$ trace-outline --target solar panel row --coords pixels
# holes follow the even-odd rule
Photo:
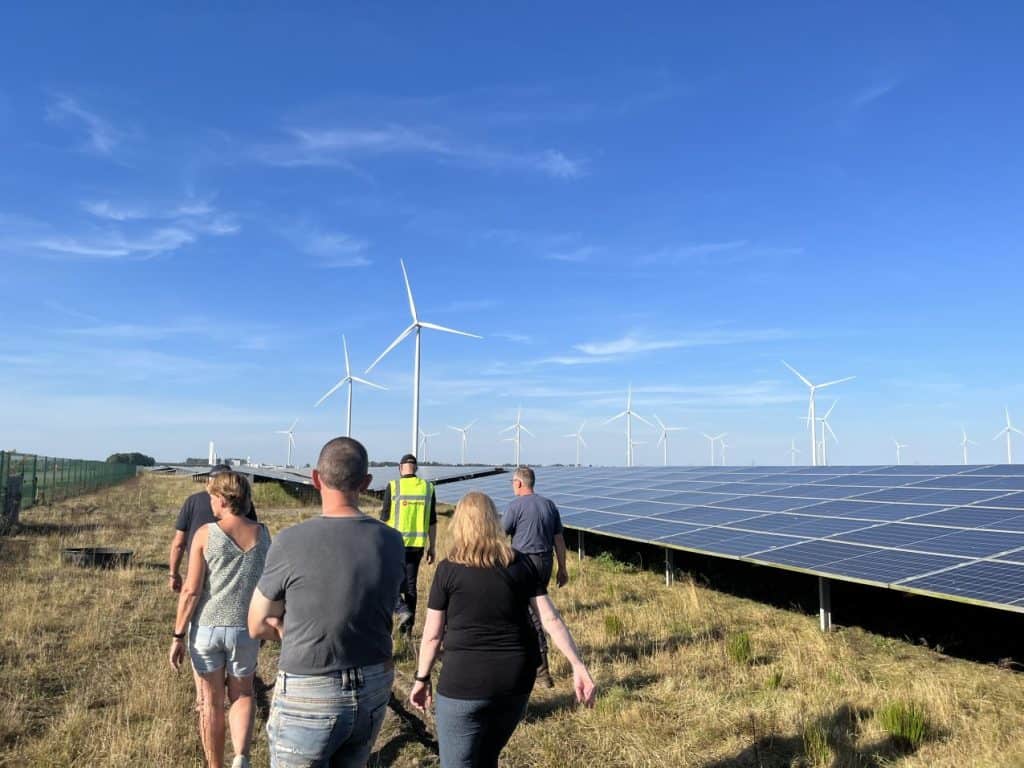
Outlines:
[[[846,467],[550,468],[539,470],[539,490],[558,504],[567,528],[813,573],[817,575],[978,602],[1024,613],[1024,465],[961,467]],[[439,499],[453,503],[470,489],[486,491],[501,508],[513,498],[509,474],[437,486]]]

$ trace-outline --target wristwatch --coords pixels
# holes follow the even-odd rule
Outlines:
[[[428,674],[422,677],[414,675],[414,680],[418,682],[428,683],[431,682],[431,676],[428,671]]]

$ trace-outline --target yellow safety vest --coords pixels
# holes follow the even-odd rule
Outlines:
[[[429,522],[427,510],[428,503],[433,493],[433,484],[414,475],[390,481],[391,504],[388,524],[401,533],[406,547],[423,547],[427,545]]]

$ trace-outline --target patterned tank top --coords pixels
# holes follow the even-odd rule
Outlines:
[[[261,524],[258,539],[255,545],[247,551],[243,551],[221,528],[216,522],[207,525],[208,537],[204,555],[207,567],[207,572],[202,591],[193,619],[200,626],[246,627],[249,604],[256,586],[263,572],[266,555],[270,545],[270,536],[265,526]]]

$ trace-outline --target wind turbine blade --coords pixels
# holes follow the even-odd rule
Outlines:
[[[833,430],[826,420],[823,423],[826,428],[831,435],[837,444],[840,442],[838,438]]]
[[[714,438],[706,433],[702,433],[703,437],[706,439],[710,440],[714,440],[717,438]]]
[[[321,404],[333,394],[347,382],[349,377],[346,376],[324,394],[316,403],[313,407],[317,407]]]
[[[301,416],[300,418],[296,418],[289,429],[289,432],[292,431],[300,420]]]
[[[567,434],[562,436],[564,438],[578,438],[578,435],[575,433],[571,434]]]
[[[664,430],[660,435],[658,440],[656,444],[659,446],[667,439],[667,434]]]
[[[814,389],[814,385],[805,377],[798,371],[790,365],[784,360],[780,361],[804,383],[810,388]]]
[[[664,430],[666,428],[664,424],[657,415],[658,414],[652,414],[652,415],[654,419],[657,423],[660,428]]]
[[[824,415],[823,420],[827,420],[838,402],[837,398],[832,404]]]
[[[361,378],[352,376],[350,377],[352,381],[368,386],[381,390],[386,390],[387,388],[385,386],[377,384]]]
[[[424,322],[418,322],[420,327],[453,334],[461,335],[473,338],[482,339],[483,337],[479,335],[454,329],[432,323]]]
[[[397,337],[373,363],[363,372],[367,375],[380,361],[417,328],[415,323],[411,325]]]
[[[480,419],[475,419],[466,425],[463,429],[468,432],[479,420]]]
[[[345,364],[346,376],[348,376],[351,374],[350,367],[349,355],[347,347],[347,341],[345,336],[343,333],[343,344]]]
[[[407,292],[411,315],[414,324],[418,322],[418,318],[415,306],[410,284],[407,273],[406,268],[404,264],[404,260],[400,259],[400,263]]]
[[[523,432],[525,432],[532,437],[536,436],[528,429],[524,426],[520,424],[519,427]]]
[[[657,428],[653,424],[638,414],[632,412],[632,416],[652,428]]]
[[[624,411],[606,420],[603,424],[605,425],[610,423],[622,417],[627,415],[628,411]]]
[[[589,447],[582,435],[578,435],[578,438],[581,444],[585,447]]]
[[[1001,437],[1008,431],[1008,427],[1005,427],[999,431],[993,438],[993,440],[997,440]]]
[[[839,379],[830,381],[822,384],[816,385],[815,389],[820,389],[840,383],[846,382],[852,380],[856,378],[855,376],[850,376]]]
[[[515,424],[514,424],[501,430],[498,434],[502,434],[511,430],[513,430],[519,425]]]
[[[1024,434],[1020,429],[1010,426],[1012,427],[1008,427],[1009,431],[1019,434]]]
[[[580,427],[578,428],[578,432],[582,434],[584,427],[586,423],[585,419],[582,423],[581,421]]]
[[[457,432],[462,432],[462,429],[449,425],[446,427]]]

